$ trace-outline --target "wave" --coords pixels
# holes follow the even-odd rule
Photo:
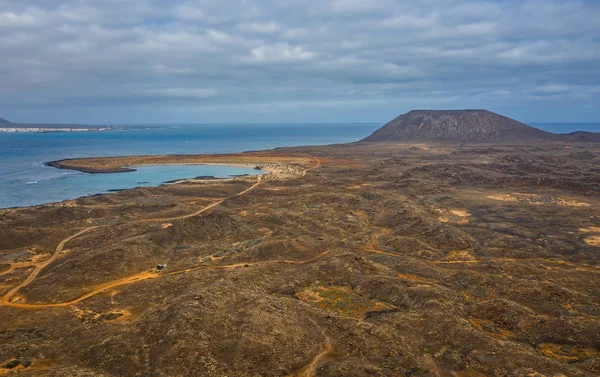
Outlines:
[[[64,178],[70,175],[73,175],[73,173],[67,172],[61,172],[61,173],[45,176],[30,177],[31,180],[25,182],[29,185],[37,184],[41,182]],[[36,179],[31,179],[31,178],[35,178]]]

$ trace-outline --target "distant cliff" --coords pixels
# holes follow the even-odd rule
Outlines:
[[[0,124],[11,124],[11,122],[5,119],[1,118],[0,119]]]

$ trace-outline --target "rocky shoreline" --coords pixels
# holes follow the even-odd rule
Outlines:
[[[136,169],[130,168],[117,168],[101,169],[97,169],[81,167],[75,168],[68,166],[68,164],[64,164],[63,162],[68,160],[57,160],[55,161],[49,161],[43,164],[46,166],[53,167],[58,169],[75,170],[86,173],[94,174],[107,173],[120,173],[131,172],[136,171]]]

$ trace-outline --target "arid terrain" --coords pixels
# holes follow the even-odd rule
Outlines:
[[[117,171],[131,165],[155,163],[233,163],[261,167],[269,175],[228,180],[191,181],[151,188],[140,188],[36,207],[0,210],[0,375],[15,373],[25,376],[346,376],[600,376],[600,144],[555,143],[465,146],[385,143],[358,143],[343,145],[289,148],[227,156],[166,156],[62,161],[54,166],[91,171]]]

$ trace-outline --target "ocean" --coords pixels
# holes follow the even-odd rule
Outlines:
[[[341,124],[212,124],[190,125],[165,125],[154,128],[96,132],[16,133],[0,133],[0,208],[31,206],[140,186],[155,186],[171,180],[206,176],[224,177],[241,174],[257,174],[256,170],[238,167],[189,165],[153,166],[140,168],[135,172],[112,174],[90,174],[45,166],[45,162],[67,158],[130,155],[210,153],[231,153],[288,146],[333,144],[356,141],[367,136],[382,124],[377,123]]]
[[[113,174],[90,174],[45,166],[46,162],[65,158],[132,155],[210,153],[231,153],[280,147],[306,145],[320,145],[353,142],[365,137],[382,125],[379,123],[293,124],[211,124],[159,125],[155,128],[140,129],[136,127],[115,131],[93,132],[21,133],[0,133],[0,173],[3,178],[0,182],[0,208],[31,206],[140,186],[155,186],[171,180],[206,176],[225,177],[242,174],[257,174],[256,170],[237,167],[191,165],[153,166],[139,168],[136,172]],[[553,132],[563,133],[579,130],[600,132],[600,123],[531,123],[536,127]]]
[[[560,123],[557,122],[553,123],[528,123],[537,128],[547,131],[557,133],[569,133],[575,131],[579,131],[600,132],[600,123],[586,123],[562,122]]]

